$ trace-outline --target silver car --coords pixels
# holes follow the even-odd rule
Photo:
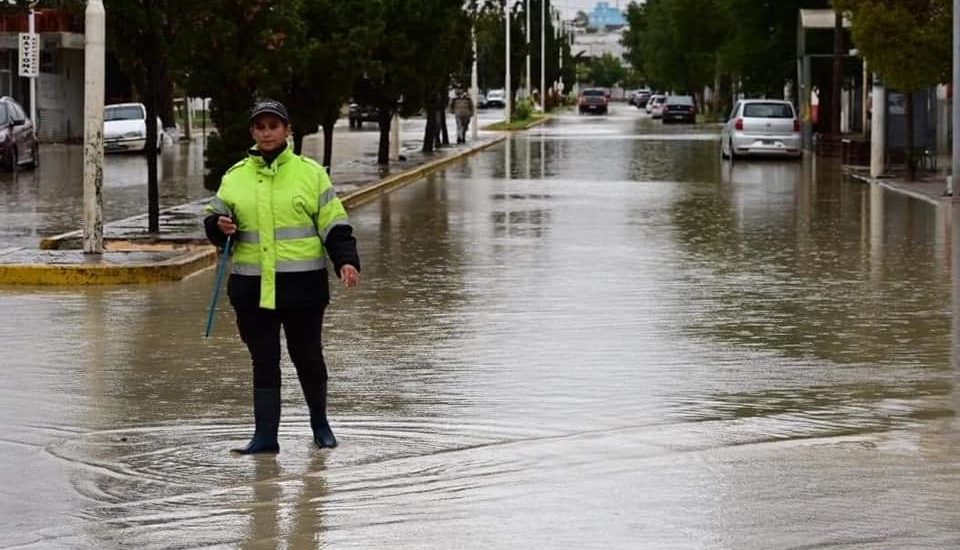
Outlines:
[[[786,156],[799,158],[802,154],[800,124],[793,106],[789,101],[760,99],[739,100],[732,110],[731,115],[723,127],[721,135],[721,156],[726,159],[749,155],[767,155]]]

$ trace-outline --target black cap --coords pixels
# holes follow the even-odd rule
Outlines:
[[[269,99],[265,99],[256,102],[250,113],[250,117],[249,118],[251,122],[258,116],[264,114],[271,114],[276,116],[283,120],[285,123],[289,123],[289,116],[286,107],[281,103],[275,100]]]

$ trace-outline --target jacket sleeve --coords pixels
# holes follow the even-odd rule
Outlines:
[[[338,197],[326,172],[322,167],[318,167],[320,180],[320,193],[315,223],[319,235],[334,265],[336,274],[339,275],[342,266],[349,264],[360,270],[359,257],[356,246],[356,240],[352,234],[352,229],[346,211]]]
[[[210,242],[216,246],[221,247],[225,245],[227,237],[219,228],[217,221],[220,216],[226,216],[235,219],[232,210],[226,202],[222,199],[218,193],[207,205],[204,210],[207,215],[204,219],[203,223],[207,238]]]
[[[217,223],[220,216],[220,214],[215,213],[207,216],[203,221],[204,227],[208,240],[217,247],[223,247],[226,242],[226,235],[221,232]]]

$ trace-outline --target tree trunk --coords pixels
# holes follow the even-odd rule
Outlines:
[[[322,123],[322,129],[324,138],[323,147],[323,159],[322,163],[329,173],[332,167],[332,153],[334,128],[337,118],[336,114],[329,114]]]
[[[437,149],[441,148],[444,144],[445,120],[444,111],[441,103],[439,103],[434,113],[435,121],[434,144],[434,148]],[[445,144],[449,145],[449,140],[447,139]]]
[[[380,165],[389,165],[390,131],[393,114],[393,110],[384,109],[380,109],[379,118],[379,129],[380,135],[377,162]]]
[[[147,53],[145,57],[146,73],[146,142],[144,151],[147,163],[148,187],[148,233],[159,233],[159,192],[157,158],[158,117],[161,80],[161,61],[158,55],[160,51],[159,18],[154,1],[147,0],[145,5],[147,17],[151,24],[147,33]]]
[[[916,181],[916,165],[914,157],[914,126],[913,113],[914,109],[913,100],[913,94],[909,92],[906,94],[905,109],[906,124],[905,129],[905,140],[907,171],[907,177],[908,181]]]
[[[719,56],[717,56],[715,63],[714,86],[713,85],[712,104],[711,108],[714,115],[718,114],[720,112],[721,98],[721,66]]]
[[[427,153],[434,152],[436,129],[436,120],[434,114],[433,98],[428,98],[425,108],[426,115],[426,124],[423,137],[422,152]]]
[[[449,146],[450,144],[449,134],[447,122],[446,112],[449,105],[449,100],[446,91],[448,87],[446,83],[438,94],[437,113],[440,131],[442,146]]]

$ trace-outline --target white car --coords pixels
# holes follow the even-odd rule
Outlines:
[[[501,89],[494,89],[487,92],[486,97],[486,106],[491,107],[505,107],[506,103],[506,99],[505,90]]]
[[[761,155],[784,156],[799,158],[802,154],[801,125],[791,102],[782,100],[751,99],[737,101],[730,117],[724,125],[721,134],[721,156],[726,159],[749,155]]]
[[[656,94],[651,96],[646,105],[645,109],[647,113],[651,115],[652,118],[657,119],[662,117],[663,108],[667,98],[667,95]]]
[[[107,105],[104,110],[104,152],[144,151],[146,146],[146,107],[141,103],[123,103],[119,104]],[[160,152],[164,141],[161,120],[157,117],[157,151]]]

